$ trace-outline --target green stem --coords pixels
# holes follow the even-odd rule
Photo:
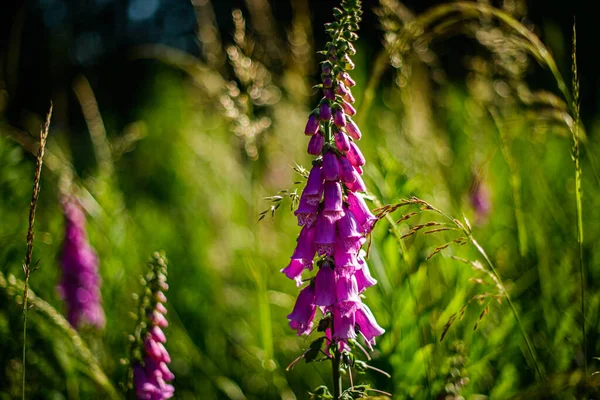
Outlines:
[[[580,113],[579,80],[577,61],[576,40],[576,26],[574,22],[573,29],[572,56],[572,76],[573,98],[571,105],[574,116],[574,125],[572,130],[573,140],[573,146],[572,150],[575,167],[576,203],[577,215],[577,235],[579,256],[580,289],[582,321],[583,349],[584,352],[585,394],[587,398],[587,381],[588,375],[587,358],[587,339],[585,309],[585,273],[583,257],[583,223],[582,200],[582,171],[580,161],[580,130],[581,126]]]
[[[587,366],[587,338],[586,329],[585,306],[585,271],[583,259],[583,228],[582,205],[582,191],[581,178],[582,174],[579,157],[575,157],[576,178],[575,182],[576,188],[577,226],[578,239],[579,261],[580,285],[580,295],[582,319],[583,351],[584,349],[584,360],[585,382],[587,382],[588,375]]]
[[[341,395],[342,383],[342,377],[340,373],[340,354],[338,350],[338,346],[339,345],[335,344],[334,355],[332,362],[333,391],[334,400],[339,400]]]

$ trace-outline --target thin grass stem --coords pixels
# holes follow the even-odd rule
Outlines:
[[[498,280],[504,291],[504,295],[514,316],[518,326],[526,343],[527,348],[538,376],[541,380],[545,380],[545,374],[541,368],[536,356],[529,336],[526,332],[522,323],[518,312],[514,304],[510,295],[506,289],[499,274],[491,260],[485,251],[474,238],[471,233],[464,230],[475,247],[485,260]]]
[[[28,305],[29,285],[29,281],[32,270],[31,265],[33,249],[34,235],[34,230],[35,214],[39,197],[40,187],[40,181],[45,147],[49,129],[53,106],[50,102],[50,107],[46,117],[45,122],[40,132],[39,139],[39,146],[37,154],[32,197],[30,202],[29,217],[29,222],[27,236],[27,247],[25,261],[23,265],[23,269],[25,276],[23,294],[23,340],[22,363],[22,398],[25,399],[26,379],[26,350]]]
[[[498,283],[501,287],[504,295],[514,316],[521,333],[526,343],[527,348],[538,377],[542,380],[546,380],[545,373],[538,362],[531,340],[522,323],[518,312],[514,304],[510,295],[506,289],[501,277],[491,260],[481,245],[477,242],[467,224],[467,227],[455,219],[438,209],[422,201],[417,199],[422,204],[426,204],[430,210],[436,212],[453,223],[459,228],[461,229],[488,264]]]
[[[573,28],[572,57],[572,78],[573,100],[572,105],[574,124],[572,132],[573,136],[573,142],[572,155],[575,166],[575,178],[577,221],[577,234],[579,258],[580,290],[580,294],[582,321],[583,350],[584,354],[585,390],[587,396],[587,387],[588,369],[586,321],[585,308],[585,273],[583,253],[583,239],[584,233],[583,229],[582,188],[582,170],[580,162],[580,129],[581,125],[580,114],[579,81],[576,52],[576,25],[574,21]]]

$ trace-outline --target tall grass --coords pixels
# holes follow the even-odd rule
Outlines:
[[[40,132],[33,187],[33,191],[30,203],[29,214],[29,222],[27,234],[27,249],[23,269],[25,276],[23,291],[23,326],[22,367],[22,399],[26,398],[25,390],[26,388],[26,360],[27,338],[27,321],[28,313],[29,281],[31,272],[37,269],[37,264],[32,268],[31,262],[33,253],[34,229],[35,216],[40,190],[40,181],[43,163],[43,159],[50,123],[52,112],[52,103],[46,117],[45,123]]]

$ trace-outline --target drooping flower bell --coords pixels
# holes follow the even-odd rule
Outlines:
[[[366,160],[356,143],[363,135],[351,117],[357,113],[352,104],[354,100],[350,88],[356,84],[347,72],[355,67],[350,57],[356,52],[351,42],[356,38],[355,30],[360,17],[360,11],[355,0],[342,0],[342,7],[336,10],[336,23],[327,27],[332,40],[326,44],[326,60],[321,63],[321,73],[323,96],[318,105],[310,114],[306,126],[305,133],[311,136],[307,152],[317,157],[314,162],[296,212],[298,224],[303,227],[290,263],[282,272],[302,287],[293,310],[288,316],[291,328],[296,330],[299,336],[312,333],[318,310],[324,316],[318,327],[339,352],[348,351],[348,340],[362,337],[370,348],[375,342],[375,338],[384,332],[367,306],[362,303],[362,293],[377,282],[371,275],[361,249],[377,220],[368,207],[362,194],[367,189],[362,176]],[[314,265],[318,266],[318,272],[312,277],[305,276],[305,271],[312,270]]]
[[[57,289],[67,306],[67,318],[71,324],[78,329],[86,325],[101,329],[105,326],[105,315],[102,307],[100,290],[101,280],[98,271],[99,262],[97,254],[88,242],[85,223],[85,215],[80,205],[74,197],[65,197],[61,201],[66,221],[65,234],[60,257],[60,262],[62,269],[62,279]]]
[[[168,399],[174,396],[174,387],[166,382],[174,380],[174,375],[168,368],[171,358],[165,346],[167,340],[162,328],[169,326],[165,315],[167,311],[164,305],[166,298],[164,293],[169,289],[166,282],[167,264],[166,257],[156,252],[149,264],[149,271],[145,278],[145,285],[144,292],[140,298],[140,306],[138,310],[139,321],[135,332],[131,363],[133,372],[133,387],[137,399],[158,400]]]

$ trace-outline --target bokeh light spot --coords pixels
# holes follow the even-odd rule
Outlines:
[[[140,21],[152,17],[158,9],[159,5],[159,0],[133,0],[130,4],[127,11],[128,16],[130,20],[136,21]]]

